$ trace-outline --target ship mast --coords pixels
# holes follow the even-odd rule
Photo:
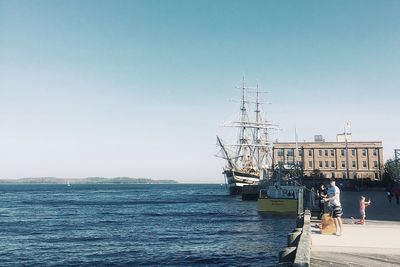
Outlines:
[[[220,146],[224,154],[224,157],[223,158],[227,160],[230,168],[232,169],[236,169],[235,166],[235,164],[233,163],[231,158],[228,152],[222,142],[220,138],[217,136],[218,145]]]
[[[247,136],[247,126],[249,122],[249,116],[248,116],[246,104],[247,104],[246,97],[246,88],[245,77],[243,77],[241,91],[242,89],[241,105],[240,112],[241,110],[240,116],[240,120],[239,125],[240,129],[238,138],[239,144],[238,148],[237,149],[237,155],[239,155],[243,158],[241,160],[240,157],[236,158],[236,164],[238,165],[239,161],[242,161],[243,165],[242,167],[250,167],[252,159],[251,150],[249,146],[249,139]]]
[[[255,119],[256,125],[260,125],[261,120],[261,116],[260,111],[261,113],[260,106],[260,95],[259,86],[257,82],[256,91],[256,98],[255,109],[256,117]],[[256,155],[257,153],[256,163],[259,170],[263,169],[262,168],[262,158],[260,158],[260,149],[263,149],[259,146],[256,146],[255,148],[257,152]],[[260,145],[261,143],[260,128],[258,127],[256,128],[255,129],[255,137],[254,135],[255,144]]]
[[[261,172],[271,166],[272,162],[272,143],[270,140],[270,131],[274,129],[278,129],[278,126],[269,121],[263,119],[262,112],[261,93],[265,93],[259,90],[259,85],[257,84],[256,88],[251,88],[246,86],[245,78],[243,77],[241,86],[239,88],[241,91],[240,108],[239,121],[226,122],[225,126],[238,128],[236,144],[223,144],[221,140],[218,137],[218,145],[222,148],[223,156],[228,162],[228,167],[244,171]],[[254,106],[255,117],[251,120],[249,119],[248,108],[249,103],[253,104]],[[247,101],[247,92],[255,93],[255,101]],[[231,156],[228,155],[228,148],[235,148]],[[249,89],[253,89],[255,91],[249,91]]]
[[[272,143],[269,139],[271,130],[276,130],[277,126],[268,121],[263,119],[260,100],[261,98],[261,93],[268,93],[266,92],[260,91],[259,85],[257,84],[255,93],[256,95],[254,105],[255,103],[255,122],[254,137],[253,137],[255,145],[254,150],[255,159],[258,170],[262,171],[270,166],[271,166],[272,157],[271,152],[272,154]]]

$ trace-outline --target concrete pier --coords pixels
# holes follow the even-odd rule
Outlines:
[[[369,221],[366,225],[346,224],[344,226],[342,236],[330,235],[323,235],[319,234],[319,229],[312,227],[312,233],[311,237],[312,241],[311,252],[311,266],[400,266],[400,222],[380,221]]]
[[[315,219],[311,220],[311,266],[400,266],[400,205],[397,205],[394,198],[390,204],[383,191],[366,191],[364,192],[342,192],[341,199],[344,212],[343,223],[343,233],[341,236],[331,235],[322,235],[317,225],[320,221]],[[353,224],[350,217],[359,218],[358,205],[358,198],[362,195],[371,198],[372,204],[366,211],[367,217],[366,225]]]

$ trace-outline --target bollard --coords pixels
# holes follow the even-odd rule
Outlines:
[[[302,216],[298,216],[296,220],[296,227],[299,228],[303,227],[304,221],[304,217]]]
[[[288,262],[293,263],[294,259],[295,259],[296,251],[296,247],[289,247],[282,249],[279,253],[279,261],[280,263],[284,263]]]
[[[288,247],[297,247],[297,246],[299,242],[300,237],[302,233],[301,231],[294,231],[296,232],[289,233],[288,236],[287,243]]]

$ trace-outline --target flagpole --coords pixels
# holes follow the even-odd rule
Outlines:
[[[346,155],[346,171],[347,179],[350,179],[349,168],[349,162],[348,147],[347,130],[346,131],[347,127],[350,127],[349,124],[350,126],[349,122],[347,122],[344,128],[345,138]]]

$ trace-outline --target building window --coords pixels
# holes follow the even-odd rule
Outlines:
[[[325,150],[324,152],[325,156],[328,156],[328,150]]]
[[[367,154],[367,149],[363,149],[362,154],[362,156],[366,156]]]
[[[327,161],[325,161],[325,168],[329,168],[329,162]]]
[[[319,156],[322,156],[322,150],[319,150]]]
[[[284,156],[284,149],[278,149],[278,156]]]
[[[377,156],[378,152],[378,149],[374,149],[373,151],[373,155],[376,156]]]
[[[351,151],[352,156],[355,156],[356,152],[355,148],[354,150],[353,148]]]
[[[343,176],[343,178],[346,178],[346,173],[344,171]]]
[[[356,168],[356,161],[352,161],[352,168]]]
[[[312,164],[313,166],[312,161],[309,161],[309,165],[308,163],[309,168],[312,168]]]
[[[345,154],[345,150],[343,149],[341,149],[341,156],[344,156]]]
[[[331,152],[331,156],[334,156],[334,150],[332,148]]]
[[[294,156],[294,149],[288,149],[287,154],[287,156]]]
[[[331,174],[332,179],[333,178],[335,178],[335,173],[333,171]]]
[[[345,168],[345,161],[342,161],[341,164],[342,168]]]
[[[367,162],[365,161],[363,161],[363,167],[366,168],[367,166]]]
[[[323,165],[322,161],[319,161],[319,167],[322,168],[323,166]]]
[[[303,156],[303,149],[299,149],[301,150],[298,150],[299,156]]]
[[[374,168],[377,168],[378,166],[378,162],[376,161],[374,161]]]
[[[308,151],[308,155],[311,156],[312,156],[312,150],[310,148]]]
[[[335,168],[335,162],[333,161],[331,161],[331,168]]]

